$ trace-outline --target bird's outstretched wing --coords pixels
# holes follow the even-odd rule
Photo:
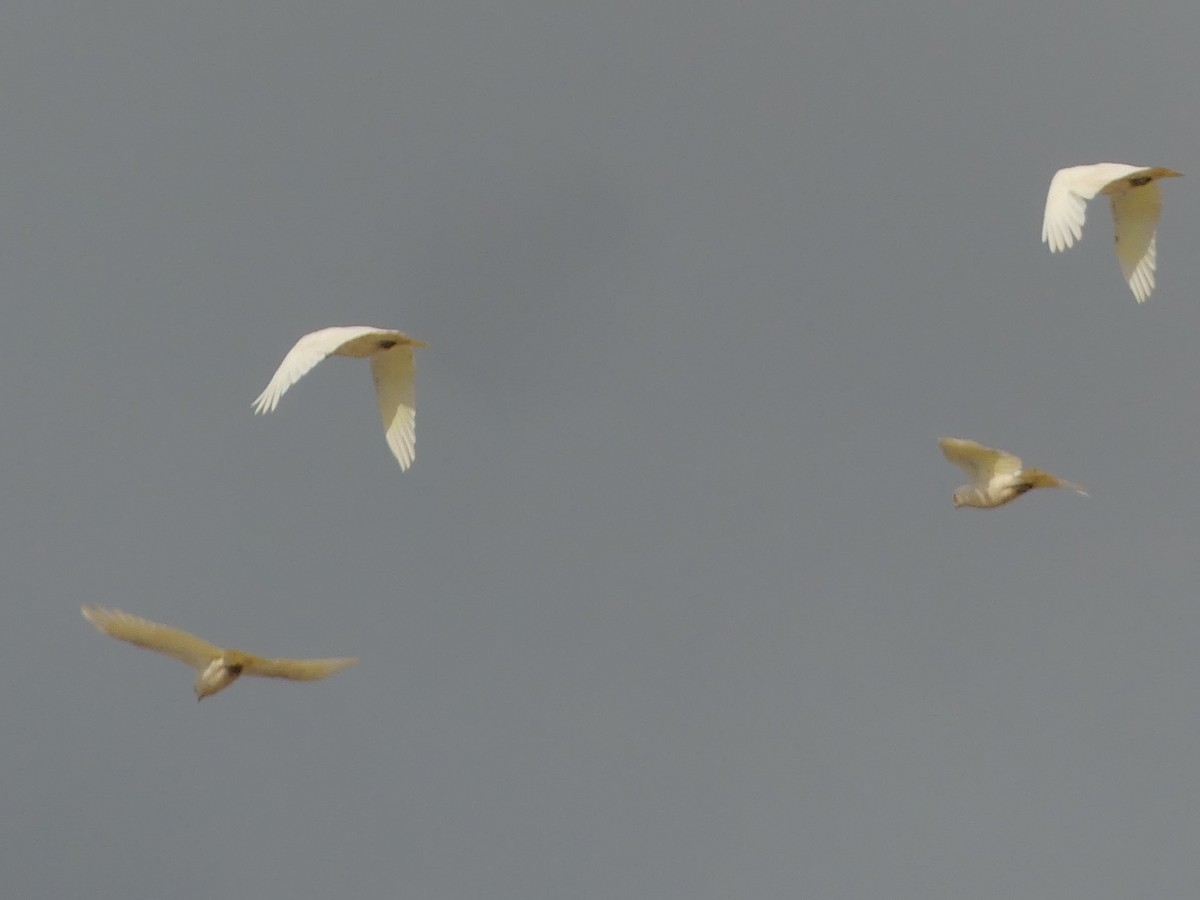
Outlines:
[[[938,440],[942,450],[948,460],[962,468],[973,481],[980,484],[988,484],[997,474],[1006,476],[1021,470],[1021,460],[1014,455],[1000,450],[988,447],[971,440],[944,437]]]
[[[98,605],[84,605],[81,610],[83,615],[99,630],[115,638],[168,655],[194,668],[201,668],[222,654],[222,649],[190,633]]]
[[[323,679],[358,662],[356,658],[297,659],[277,658],[265,658],[239,653],[236,658],[242,667],[241,674],[262,677],[272,677],[306,681]],[[231,654],[227,659],[233,659]]]
[[[1061,252],[1071,247],[1082,235],[1082,229],[1086,219],[1086,200],[1091,199],[1104,184],[1094,184],[1094,179],[1082,178],[1080,170],[1093,168],[1084,166],[1060,169],[1053,177],[1048,192],[1042,229],[1042,241],[1048,244],[1051,252]]]
[[[1116,241],[1115,248],[1124,275],[1138,303],[1145,302],[1155,288],[1156,246],[1156,231],[1162,205],[1160,189],[1155,181],[1111,197]]]
[[[414,390],[415,364],[412,345],[398,344],[390,348],[377,351],[371,357],[372,376],[375,384],[381,417],[387,441],[402,470],[407,470],[415,458],[415,394]]]
[[[263,414],[274,410],[283,394],[304,375],[328,356],[342,350],[357,339],[376,334],[385,335],[398,333],[369,326],[338,326],[324,329],[302,336],[286,355],[265,389],[253,403],[256,413]],[[369,352],[354,352],[346,355],[366,356]]]

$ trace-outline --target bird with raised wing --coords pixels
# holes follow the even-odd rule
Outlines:
[[[1164,167],[1143,167],[1111,162],[1061,168],[1052,178],[1045,207],[1042,238],[1052,253],[1064,251],[1081,238],[1086,202],[1098,194],[1109,195],[1115,230],[1115,248],[1125,278],[1138,302],[1143,303],[1155,289],[1156,231],[1162,205],[1158,179],[1179,177],[1183,174]]]
[[[221,648],[187,632],[102,606],[89,604],[81,608],[83,616],[102,632],[121,640],[168,655],[192,667],[196,672],[194,688],[198,700],[222,690],[242,675],[283,678],[306,681],[323,679],[359,661],[354,658],[297,659],[259,657],[239,650]]]
[[[953,496],[955,507],[993,508],[1003,505],[1034,488],[1068,488],[1087,495],[1079,485],[1065,481],[1036,468],[1024,468],[1020,458],[1004,451],[988,447],[971,440],[943,437],[938,440],[946,459],[964,469],[971,480],[969,484],[958,487]]]
[[[414,388],[415,364],[413,348],[426,346],[425,342],[410,337],[398,331],[365,326],[341,326],[323,329],[303,336],[287,354],[262,393],[253,403],[256,413],[264,414],[275,409],[282,395],[304,375],[326,357],[335,355],[356,358],[369,358],[386,439],[402,470],[409,468],[415,457],[415,403]]]

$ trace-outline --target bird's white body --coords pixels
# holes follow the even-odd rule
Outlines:
[[[412,338],[398,331],[367,326],[339,326],[323,329],[303,336],[286,355],[264,391],[253,403],[256,413],[263,414],[275,409],[282,395],[297,381],[322,360],[331,355],[370,359],[380,412],[388,445],[403,471],[415,460],[415,364],[413,348],[426,346],[424,342]]]
[[[198,700],[216,693],[233,683],[241,674],[241,667],[231,667],[225,657],[222,656],[212,660],[207,667],[197,670],[195,679],[194,688]]]
[[[262,677],[274,677],[305,681],[322,679],[358,662],[353,658],[303,659],[265,658],[232,649],[222,649],[188,632],[97,605],[84,605],[81,613],[99,630],[115,638],[168,655],[192,667],[196,672],[194,688],[198,700],[221,691],[243,674]]]
[[[942,451],[948,460],[963,469],[972,481],[954,491],[954,507],[994,508],[1005,504],[1033,488],[1065,487],[1085,494],[1080,486],[1059,479],[1041,470],[1024,468],[1020,458],[1010,453],[985,446],[970,440],[943,437],[939,441]]]
[[[1116,253],[1129,287],[1140,304],[1154,291],[1156,263],[1156,231],[1161,208],[1161,196],[1157,181],[1162,178],[1179,177],[1181,173],[1161,167],[1142,167],[1112,162],[1063,168],[1054,175],[1048,192],[1042,230],[1042,241],[1048,244],[1051,252],[1063,252],[1081,238],[1086,215],[1086,202],[1099,194],[1109,195],[1114,223]]]

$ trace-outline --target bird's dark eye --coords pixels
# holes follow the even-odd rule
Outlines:
[[[1131,178],[1129,183],[1133,186],[1143,186],[1149,183],[1153,179],[1149,176],[1143,176],[1135,178]]]
[[[390,349],[395,346],[397,342],[394,340],[386,340],[378,342],[380,349]]]

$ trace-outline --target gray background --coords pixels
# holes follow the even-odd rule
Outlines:
[[[10,897],[688,898],[1116,898],[1191,895],[1200,881],[1200,554],[1194,450],[1200,437],[1199,283],[1200,7],[1194,3],[539,0],[304,3],[38,0],[0,10],[0,445],[4,611],[0,637],[0,871]],[[1045,190],[1057,167],[1100,160],[1175,167],[1191,176],[1165,185],[1157,293],[1140,308],[1121,278],[1105,204],[1092,204],[1082,244],[1058,257],[1038,243]],[[402,475],[384,443],[365,363],[329,360],[262,419],[249,406],[300,334],[343,323],[398,327],[420,338],[416,466]],[[105,603],[267,655],[360,655],[361,665],[318,685],[246,681],[197,706],[182,666],[99,636],[78,614],[81,602]],[[961,476],[937,451],[939,434],[976,438],[1087,486],[1092,497],[1042,491],[994,513],[951,508]]]

